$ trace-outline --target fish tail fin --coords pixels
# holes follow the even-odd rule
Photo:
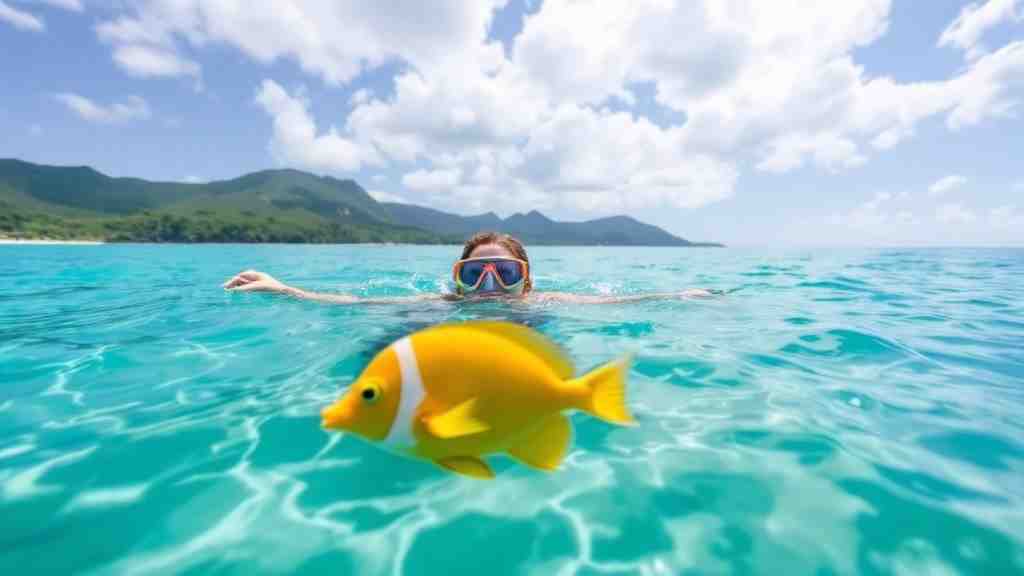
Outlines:
[[[626,381],[632,357],[627,356],[618,360],[607,363],[569,382],[571,385],[580,386],[586,390],[585,396],[579,408],[601,419],[611,423],[622,425],[636,425],[635,421],[630,413],[626,404]]]

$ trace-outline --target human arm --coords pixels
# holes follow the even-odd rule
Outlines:
[[[534,293],[531,297],[542,302],[560,302],[569,303],[602,304],[626,303],[659,300],[702,298],[712,297],[717,294],[711,290],[699,289],[689,289],[677,292],[616,295],[592,295],[557,292],[542,292]]]
[[[251,292],[265,292],[286,295],[307,300],[329,303],[344,304],[381,304],[406,303],[427,300],[434,300],[444,298],[444,296],[435,294],[404,297],[362,298],[353,295],[343,294],[333,294],[313,292],[287,285],[266,273],[253,270],[246,270],[236,275],[224,283],[223,288],[228,291]]]

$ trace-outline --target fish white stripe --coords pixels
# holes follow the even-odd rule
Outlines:
[[[413,414],[425,396],[425,392],[415,353],[409,335],[397,341],[393,346],[398,358],[401,377],[400,402],[397,413],[387,436],[382,443],[386,447],[401,451],[411,449],[416,442],[412,434]]]

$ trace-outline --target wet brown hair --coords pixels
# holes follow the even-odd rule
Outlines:
[[[496,232],[484,231],[486,232],[479,232],[474,235],[465,242],[462,254],[461,259],[469,258],[473,251],[481,245],[494,244],[501,246],[511,252],[514,257],[527,262],[527,276],[525,280],[524,290],[524,294],[528,293],[532,288],[532,270],[529,264],[529,259],[523,244],[516,238],[510,235]]]

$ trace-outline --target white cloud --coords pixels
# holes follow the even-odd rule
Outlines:
[[[142,77],[160,77],[199,76],[200,68],[196,62],[187,59],[172,51],[140,44],[130,44],[117,47],[114,51],[113,58],[116,64],[131,75]]]
[[[97,103],[85,97],[72,93],[60,93],[53,95],[55,99],[63,104],[82,119],[97,123],[121,123],[133,120],[146,119],[152,115],[147,102],[139,96],[129,96],[122,102],[115,103],[105,106]]]
[[[857,49],[877,41],[888,29],[890,0],[780,4],[755,0],[667,2],[663,0],[546,2],[525,16],[521,32],[506,47],[486,39],[489,26],[500,1],[416,3],[400,6],[367,0],[341,3],[316,0],[249,3],[243,11],[233,0],[131,0],[130,9],[97,26],[97,34],[118,54],[139,46],[175,57],[213,45],[233,47],[259,63],[289,61],[328,84],[350,84],[365,70],[396,63],[391,96],[356,90],[349,99],[350,113],[319,132],[306,102],[269,80],[261,88],[259,101],[275,121],[271,151],[279,161],[331,171],[350,171],[371,163],[404,172],[413,184],[430,174],[460,175],[452,185],[431,187],[436,201],[463,211],[480,208],[567,207],[601,211],[640,207],[696,207],[730,196],[745,165],[778,174],[804,167],[835,173],[849,170],[913,137],[920,121],[941,117],[951,132],[1014,114],[1024,80],[1024,40],[977,57],[950,78],[908,83],[870,74],[854,60]],[[678,123],[652,119],[633,93],[637,84],[650,84],[661,118],[686,118]],[[199,74],[198,65],[180,72]]]
[[[355,91],[351,96],[349,101],[351,105],[356,106],[364,104],[372,98],[372,93],[368,89],[362,88]]]
[[[928,190],[929,196],[936,197],[943,195],[951,191],[962,187],[967,183],[967,179],[960,175],[949,175],[938,180],[931,185],[930,185]]]
[[[201,74],[201,68],[198,63],[182,55],[175,43],[173,35],[161,18],[162,11],[148,20],[137,20],[125,17],[101,23],[96,26],[97,37],[104,42],[112,45],[112,57],[116,65],[130,75],[140,77],[174,77],[187,76],[198,78]]]
[[[747,147],[759,151],[762,169],[781,172],[801,166],[807,157],[829,171],[861,165],[866,159],[850,136],[866,130],[849,125],[850,108],[856,103],[863,73],[851,60],[852,49],[877,39],[886,29],[889,0],[791,5],[751,1],[728,4],[707,1],[671,3],[649,0],[633,3],[581,2],[544,4],[537,14],[527,19],[522,35],[516,39],[514,58],[554,98],[570,97],[580,102],[598,103],[618,93],[632,82],[653,82],[657,102],[689,117],[684,130],[686,142],[706,151],[728,152]]]
[[[96,33],[100,40],[118,46],[136,44],[143,44],[164,46],[170,48],[174,46],[174,40],[170,30],[151,19],[139,20],[126,17],[122,17],[115,20],[103,22],[96,26]]]
[[[946,86],[957,99],[945,122],[950,130],[957,131],[964,127],[977,124],[985,120],[1011,117],[1019,102],[1019,94],[1024,85],[1024,41],[1016,41],[991,54],[980,57],[966,73],[946,83]]]
[[[329,128],[325,134],[317,134],[317,128],[308,111],[308,102],[300,95],[290,96],[279,84],[265,79],[256,96],[256,101],[273,120],[274,130],[270,150],[279,162],[307,169],[348,172],[358,170],[363,164],[378,165],[380,160],[373,147],[361,145],[338,133],[334,127]]]
[[[18,29],[38,32],[45,30],[45,24],[42,19],[28,12],[17,9],[0,0],[0,21],[4,21]]]
[[[604,211],[654,206],[688,208],[700,206],[732,195],[738,172],[733,166],[710,155],[687,150],[681,129],[676,128],[662,129],[644,118],[621,112],[614,113],[582,106],[562,105],[548,118],[532,128],[520,156],[513,156],[507,167],[498,162],[492,172],[499,174],[511,167],[511,177],[566,197],[569,205],[587,210]]]
[[[787,172],[802,165],[806,156],[810,155],[818,166],[833,172],[862,165],[867,162],[867,158],[858,152],[858,146],[852,141],[835,133],[821,132],[817,134],[790,133],[779,137],[769,144],[769,151],[762,161],[757,165],[758,169],[778,173]]]
[[[1013,189],[1016,191],[1024,191],[1024,179],[1018,181],[1014,184]]]
[[[948,224],[966,224],[973,223],[977,218],[976,214],[958,203],[947,203],[940,206],[936,209],[936,219],[939,223]]]
[[[987,48],[980,44],[980,39],[986,31],[1004,22],[1020,22],[1023,15],[1017,15],[1017,6],[1018,0],[990,0],[983,5],[972,3],[964,7],[958,16],[942,33],[936,46],[955,46],[966,52],[968,59],[974,59],[987,52]]]
[[[42,135],[43,129],[41,125],[37,123],[34,123],[29,126],[29,132],[33,137],[37,137]]]
[[[188,175],[183,178],[182,182],[193,184],[197,184],[205,182],[205,179],[195,175]]]
[[[426,170],[419,170],[406,174],[402,178],[402,185],[414,191],[425,192],[437,192],[452,188],[459,184],[462,175],[460,169],[457,168],[453,169],[447,169],[430,171]]]
[[[383,5],[374,0],[347,2],[329,2],[321,0],[299,0],[288,3],[270,2],[248,3],[243,6],[234,0],[137,0],[130,3],[132,13],[101,24],[97,29],[100,36],[113,44],[146,42],[157,43],[170,50],[178,50],[182,41],[198,48],[215,42],[234,46],[256,61],[270,63],[283,59],[294,60],[305,71],[333,84],[347,83],[365,69],[396,59],[405,60],[418,67],[455,56],[483,40],[493,7],[504,2],[461,2],[457,0],[441,0],[427,3],[417,2]]]

